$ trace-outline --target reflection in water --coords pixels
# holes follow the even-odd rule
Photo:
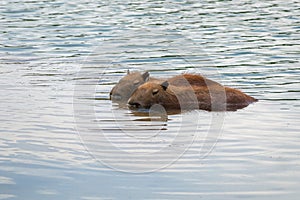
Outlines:
[[[87,80],[82,80],[77,82],[74,94],[75,98],[74,105],[77,130],[83,143],[91,155],[97,160],[107,166],[117,170],[136,173],[156,171],[166,167],[178,160],[191,145],[195,140],[199,127],[198,119],[199,115],[198,111],[191,111],[179,114],[169,115],[162,106],[157,104],[147,110],[132,111],[127,108],[122,108],[117,104],[113,103],[109,100],[101,101],[101,103],[97,100],[94,101],[94,106],[91,104],[92,100],[84,98],[76,98],[83,96],[92,96],[95,85],[91,84],[87,84]],[[204,132],[201,138],[207,143],[203,154],[208,153],[215,145],[223,120],[223,117],[214,123],[221,125],[216,127],[212,131],[216,133],[207,138],[207,133]],[[208,127],[212,123],[206,122],[203,123]],[[207,121],[212,118],[206,118]]]
[[[112,0],[108,1],[31,1],[27,0],[15,1],[1,0],[0,7],[1,38],[0,45],[0,112],[0,199],[200,199],[298,199],[300,174],[299,117],[300,113],[299,94],[299,12],[299,3],[295,1],[206,1],[165,1],[158,4],[154,1],[142,1],[134,2]],[[134,71],[144,71],[149,68],[154,77],[171,77],[185,72],[200,73],[227,86],[240,89],[261,101],[236,112],[209,112],[197,110],[181,113],[168,114],[168,119],[155,115],[154,111],[149,114],[128,110],[127,106],[123,108],[111,103],[108,95],[113,86],[122,78],[127,69]]]

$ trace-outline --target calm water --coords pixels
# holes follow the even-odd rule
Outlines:
[[[256,0],[228,1],[205,0],[197,1],[118,1],[58,0],[48,1],[26,0],[1,0],[0,5],[0,95],[0,199],[80,199],[85,200],[120,199],[298,199],[300,179],[300,92],[299,88],[300,76],[300,1],[260,1]],[[127,69],[141,71],[149,70],[152,77],[168,77],[185,72],[200,73],[225,85],[238,88],[260,101],[236,112],[217,112],[193,111],[171,115],[166,120],[155,116],[139,116],[124,108],[120,108],[108,99],[110,90],[125,73]]]

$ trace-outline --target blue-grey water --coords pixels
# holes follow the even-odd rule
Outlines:
[[[121,0],[100,1],[88,0],[55,0],[51,1],[23,0],[1,0],[0,5],[0,145],[0,199],[73,199],[92,200],[115,199],[298,199],[300,194],[300,89],[300,1],[218,0],[135,1]],[[135,71],[149,71],[152,77],[169,77],[186,72],[199,73],[230,87],[237,88],[258,99],[258,102],[235,112],[218,112],[192,111],[168,116],[168,120],[154,116],[140,116],[109,101],[109,91],[128,70]]]

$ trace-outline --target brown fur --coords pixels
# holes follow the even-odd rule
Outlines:
[[[220,85],[220,84],[216,82],[206,78],[200,75],[194,74],[181,74],[183,75],[178,75],[169,79],[168,78],[168,82],[172,85],[177,86],[190,86],[194,87],[195,86],[207,86],[216,85]]]
[[[157,79],[149,77],[149,73],[147,72],[142,73],[138,72],[130,72],[128,71],[126,76],[123,77],[112,89],[110,93],[110,99],[117,102],[122,102],[126,103],[132,94],[138,87],[146,82],[151,81],[149,82],[161,83],[165,80],[161,79]],[[178,75],[172,78],[168,79],[168,81],[171,85],[184,87],[182,86],[202,86],[207,85],[218,84],[218,83],[211,80],[205,78],[199,75],[191,74],[184,74],[182,75]]]
[[[139,86],[148,81],[155,81],[158,79],[151,78],[149,77],[149,73],[147,72],[142,73],[138,72],[130,72],[128,71],[126,76],[123,77],[112,89],[110,93],[110,99],[114,101],[126,103],[131,95],[138,87]]]
[[[236,110],[247,106],[251,103],[257,101],[256,99],[238,90],[220,85],[221,84],[205,78],[199,75],[182,74],[162,83],[152,82],[148,82],[141,85],[132,95],[128,101],[128,104],[132,107],[150,108],[153,104],[159,104],[163,106],[167,109],[182,109],[182,110],[199,109],[213,111]]]

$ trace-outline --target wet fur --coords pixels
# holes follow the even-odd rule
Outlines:
[[[142,73],[138,72],[130,72],[128,71],[126,76],[125,76],[121,79],[119,81],[112,89],[110,92],[110,99],[113,101],[127,103],[127,102],[131,95],[138,87],[139,86],[148,81],[152,81],[154,82],[158,79],[151,78],[149,77],[149,73],[147,72]]]
[[[223,86],[216,82],[199,75],[191,74],[185,74],[176,76],[162,83],[148,82],[138,87],[138,89],[133,93],[128,102],[129,105],[136,107],[150,108],[153,104],[159,104],[163,106],[167,109],[184,109],[182,110],[199,109],[213,111],[235,110],[243,108],[247,106],[251,103],[257,101],[256,99],[236,89]],[[166,88],[163,84],[167,84]]]

